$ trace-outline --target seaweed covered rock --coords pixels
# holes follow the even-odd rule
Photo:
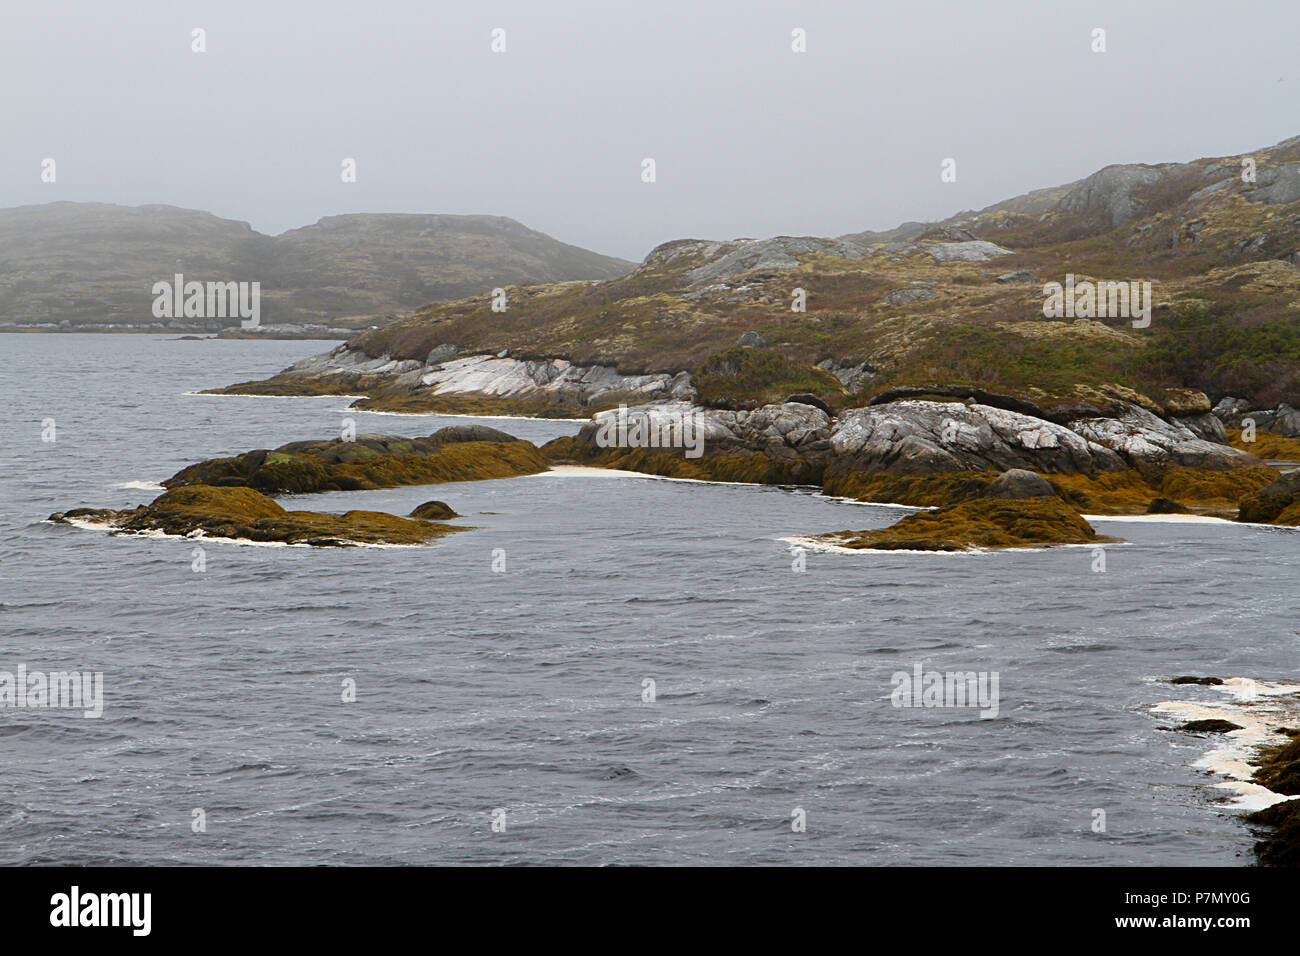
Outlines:
[[[356,544],[422,544],[462,529],[425,520],[412,520],[381,512],[354,510],[340,515],[308,511],[288,511],[268,497],[250,488],[195,485],[168,490],[148,505],[122,510],[77,509],[51,515],[49,521],[72,523],[79,520],[105,525],[116,534],[138,534],[154,532],[180,536],[205,536],[253,541],[322,546],[348,546]]]
[[[1241,500],[1238,521],[1253,523],[1300,526],[1300,471],[1284,474],[1271,483]]]
[[[347,441],[340,439],[292,442],[274,450],[259,449],[229,458],[215,458],[189,466],[162,482],[166,488],[201,485],[253,488],[267,494],[293,493],[298,494],[340,490],[366,490],[414,484],[513,477],[545,471],[549,466],[534,445],[487,426],[460,425],[444,428],[425,438],[364,434]]]
[[[1276,804],[1251,814],[1247,818],[1250,822],[1274,828],[1273,832],[1257,843],[1255,848],[1260,864],[1264,866],[1300,867],[1300,798]],[[1287,743],[1266,749],[1260,754],[1254,781],[1275,793],[1291,796],[1300,796],[1300,739],[1293,739]]]
[[[1043,546],[1057,544],[1083,544],[1109,542],[1113,539],[1099,536],[1081,516],[1057,497],[1037,497],[1018,499],[988,498],[975,499],[945,508],[911,514],[887,528],[860,532],[841,532],[820,536],[822,542],[848,549],[960,551]]]
[[[407,517],[425,520],[441,520],[461,517],[449,506],[443,502],[435,500],[423,503],[411,511]]]

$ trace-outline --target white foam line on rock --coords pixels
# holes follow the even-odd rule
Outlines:
[[[1276,793],[1252,781],[1256,768],[1251,762],[1261,747],[1284,743],[1290,738],[1275,731],[1275,727],[1300,721],[1300,701],[1284,701],[1279,699],[1300,693],[1300,685],[1254,681],[1244,678],[1229,678],[1221,685],[1208,685],[1232,698],[1221,704],[1184,700],[1164,701],[1153,706],[1150,711],[1185,721],[1212,719],[1228,720],[1242,729],[1216,735],[1221,740],[1192,765],[1228,779],[1215,784],[1216,788],[1229,791],[1235,796],[1226,804],[1231,810],[1252,811],[1298,798]]]
[[[281,400],[290,399],[301,399],[310,398],[314,399],[329,398],[335,399],[344,398],[360,399],[370,397],[364,394],[338,394],[332,393],[320,395],[273,395],[230,393],[217,393],[188,391],[179,393],[183,396],[213,398],[277,399]],[[353,412],[357,409],[348,409]]]
[[[346,407],[333,410],[339,413],[381,415],[401,417],[439,417],[483,420],[557,422],[579,424],[586,424],[589,419],[558,418],[518,415],[489,415],[441,412],[404,412]]]
[[[974,556],[991,554],[989,550],[969,549],[960,551],[921,549],[888,549],[850,548],[837,545],[812,537],[793,536],[777,538],[778,541],[816,552],[852,554],[926,555]],[[1003,549],[1006,550],[1046,550],[1039,548],[1034,549]]]
[[[1236,526],[1245,526],[1238,522],[1222,518],[1206,515],[1173,514],[1169,515],[1101,515],[1085,514],[1081,516],[1089,522],[1096,521],[1154,523],[1163,522],[1201,524],[1224,524]]]
[[[292,547],[305,548],[322,547],[303,542],[294,543],[273,541],[257,541],[246,539],[207,535],[201,531],[183,535],[170,534],[159,530],[148,530],[136,532],[123,532],[120,537],[128,539],[174,540],[181,541],[198,541],[256,547]],[[425,547],[434,542],[416,544],[379,543],[356,541],[344,538],[337,538],[341,542],[356,547],[380,549]],[[84,530],[109,532],[114,530],[113,526],[106,522],[95,522],[77,518],[65,519],[65,523]]]

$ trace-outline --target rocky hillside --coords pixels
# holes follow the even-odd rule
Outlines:
[[[429,303],[485,294],[494,287],[520,283],[603,279],[625,274],[633,264],[568,245],[503,217],[381,214],[335,216],[273,237],[256,232],[246,223],[224,219],[205,212],[162,205],[129,207],[107,204],[62,202],[0,210],[0,326],[154,326],[166,322],[152,317],[152,284],[181,272],[189,281],[261,281],[263,324],[305,323],[351,328],[370,326]],[[172,327],[210,327],[201,319],[178,320]],[[211,325],[237,326],[237,319]]]
[[[1133,403],[1157,414],[1201,414],[1225,396],[1259,409],[1300,402],[1300,143],[1300,136],[1254,153],[1175,164],[1111,166],[1077,183],[1031,193],[933,225],[910,223],[888,233],[861,233],[840,237],[673,241],[658,247],[630,274],[606,281],[511,286],[507,312],[493,312],[485,294],[429,307],[353,339],[334,379],[316,367],[269,382],[265,388],[291,394],[306,377],[309,391],[361,385],[374,396],[404,374],[404,383],[378,401],[409,409],[446,407],[451,395],[522,402],[554,398],[558,361],[568,381],[589,369],[672,382],[674,397],[684,397],[682,373],[706,406],[748,408],[807,392],[836,410],[893,397],[996,397],[1003,406],[1060,418],[1099,413],[1117,402]],[[1150,282],[1151,322],[1135,327],[1129,315],[1044,316],[1046,285],[1074,282]],[[446,360],[483,362],[504,352],[512,364],[468,389],[450,385]],[[619,398],[620,390],[571,390],[561,402],[583,413]]]

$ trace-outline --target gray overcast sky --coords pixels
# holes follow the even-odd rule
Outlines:
[[[63,200],[169,204],[204,209],[272,234],[346,212],[486,213],[509,216],[567,242],[639,261],[655,244],[674,238],[839,234],[946,216],[1036,188],[1074,180],[1110,163],[1167,161],[1244,152],[1300,133],[1300,0],[1104,0],[940,0],[776,2],[769,0],[560,0],[527,2],[186,0],[4,0],[0,7],[0,207]],[[340,182],[342,158],[357,159],[358,182]],[[939,181],[943,158],[957,159],[957,183]],[[658,182],[641,182],[641,158],[656,159]],[[207,53],[190,52],[192,28],[206,29]],[[44,157],[57,160],[57,183],[39,181]],[[791,52],[791,29],[807,30],[807,53]],[[1107,30],[1107,53],[1090,52],[1094,27]],[[494,27],[506,29],[506,53],[489,50]]]

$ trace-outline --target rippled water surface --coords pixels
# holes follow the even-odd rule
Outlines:
[[[157,493],[123,484],[158,481],[195,460],[337,433],[345,416],[364,431],[424,435],[457,419],[348,411],[348,399],[216,397],[187,392],[268,375],[328,343],[187,341],[128,335],[2,335],[3,469],[0,475],[0,669],[103,671],[106,712],[96,721],[67,711],[0,709],[0,863],[417,863],[1220,864],[1250,863],[1253,837],[1194,763],[1210,743],[1164,730],[1151,705],[1172,698],[1217,700],[1217,690],[1158,683],[1173,673],[1287,679],[1295,676],[1300,534],[1228,525],[1106,522],[1101,529],[1131,543],[1110,548],[1101,574],[1089,548],[978,555],[808,554],[806,573],[794,572],[787,536],[891,524],[899,510],[830,500],[807,491],[613,477],[549,476],[288,498],[290,508],[408,510],[427,499],[447,500],[476,529],[423,548],[317,549],[206,543],[206,572],[192,571],[193,541],[118,537],[42,521],[56,509],[137,505]],[[991,720],[970,709],[895,709],[890,675],[921,662],[926,670],[998,672],[1001,712]],[[485,420],[536,442],[576,432],[576,422]],[[207,833],[191,832],[192,809],[206,811]],[[57,441],[41,442],[42,420],[55,419]],[[1092,833],[1093,809],[1106,810],[1106,833]],[[791,832],[794,809],[806,811],[807,833]],[[344,680],[356,680],[357,702],[341,701]],[[493,809],[505,809],[506,832],[492,832]],[[642,702],[643,681],[655,681],[656,701]],[[492,571],[494,550],[505,550],[505,573]]]

